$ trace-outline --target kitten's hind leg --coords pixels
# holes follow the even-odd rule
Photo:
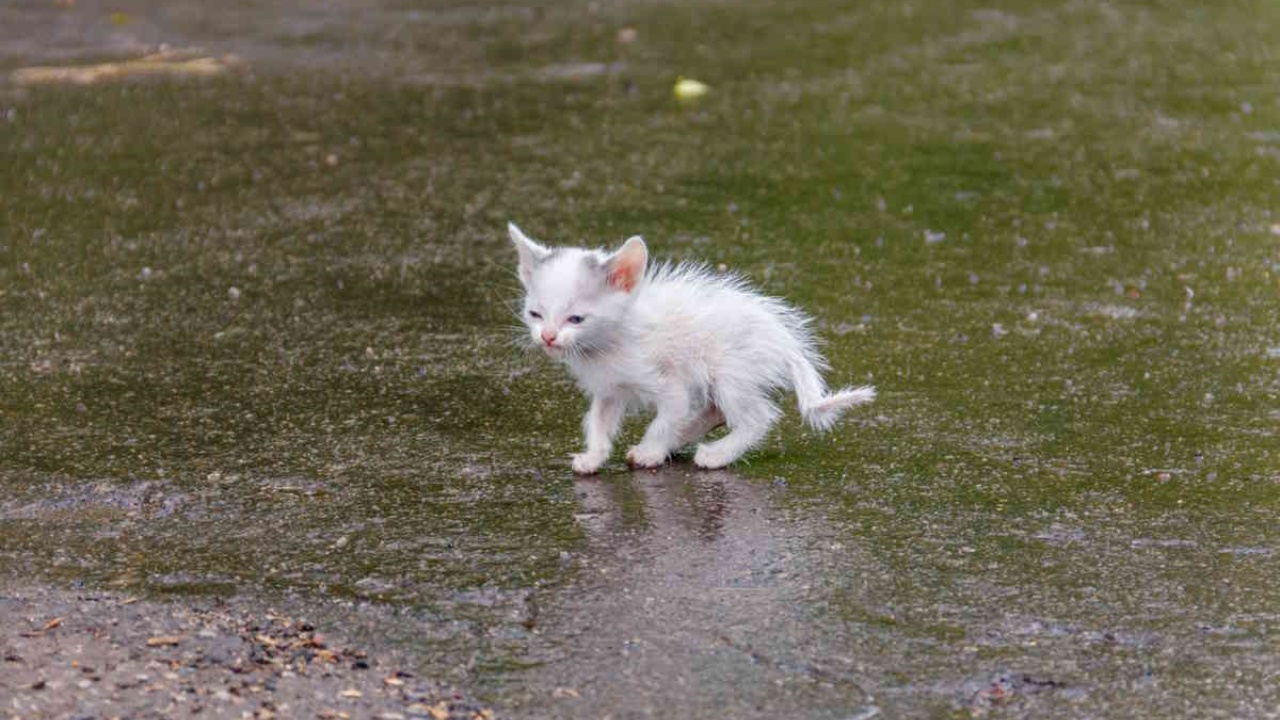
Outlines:
[[[670,454],[679,447],[683,428],[688,426],[691,419],[689,396],[683,388],[672,387],[667,389],[658,400],[656,415],[647,428],[640,442],[627,451],[627,460],[632,467],[653,468],[663,464]]]
[[[708,433],[725,422],[725,415],[712,403],[706,407],[702,412],[687,422],[682,430],[678,446],[682,447],[700,440]]]
[[[779,417],[779,410],[767,397],[746,394],[735,398],[718,398],[718,404],[724,415],[729,431],[725,436],[713,442],[700,444],[695,454],[694,461],[699,468],[710,469],[723,468],[738,458],[762,439]]]

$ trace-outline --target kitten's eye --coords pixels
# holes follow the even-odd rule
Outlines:
[[[535,319],[542,319],[542,315],[536,311],[530,310],[529,313],[530,316]]]
[[[584,321],[584,317],[580,315],[572,315],[567,318],[567,322],[571,324],[579,324]]]

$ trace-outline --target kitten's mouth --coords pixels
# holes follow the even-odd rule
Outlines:
[[[563,350],[562,346],[556,345],[548,345],[544,344],[542,348],[547,355],[551,357],[558,357],[563,354]]]

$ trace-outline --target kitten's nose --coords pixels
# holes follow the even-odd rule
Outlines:
[[[553,345],[556,338],[556,334],[554,330],[544,328],[541,332],[541,337],[545,344],[549,346]]]

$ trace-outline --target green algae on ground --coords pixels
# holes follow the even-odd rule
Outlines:
[[[134,29],[244,56],[244,70],[207,81],[0,89],[0,572],[160,593],[277,593],[375,603],[408,619],[385,624],[387,638],[472,656],[468,680],[533,716],[597,715],[637,689],[627,672],[653,671],[659,688],[645,708],[765,716],[790,702],[834,718],[877,707],[896,715],[985,712],[993,677],[1018,672],[1066,687],[1013,683],[1009,709],[1030,716],[1139,713],[1244,715],[1275,705],[1276,472],[1278,83],[1271,3],[931,3],[925,6],[813,3],[424,6],[279,10],[254,2],[201,22],[198,2],[133,10]],[[594,486],[568,475],[582,401],[559,369],[519,350],[510,306],[517,294],[503,228],[509,218],[549,241],[607,244],[640,232],[657,255],[729,265],[817,316],[838,383],[874,381],[882,399],[826,437],[811,436],[792,418],[734,472],[708,480],[676,470],[632,478],[617,464]],[[720,691],[764,679],[789,689],[738,708]],[[675,103],[669,89],[680,74],[716,88],[693,104]],[[121,35],[92,33],[81,58],[117,57]],[[652,658],[662,650],[715,691],[691,689]],[[47,63],[28,45],[0,56],[4,68]],[[709,610],[662,622],[637,597],[675,614],[702,601]],[[585,656],[618,675],[595,674]]]

